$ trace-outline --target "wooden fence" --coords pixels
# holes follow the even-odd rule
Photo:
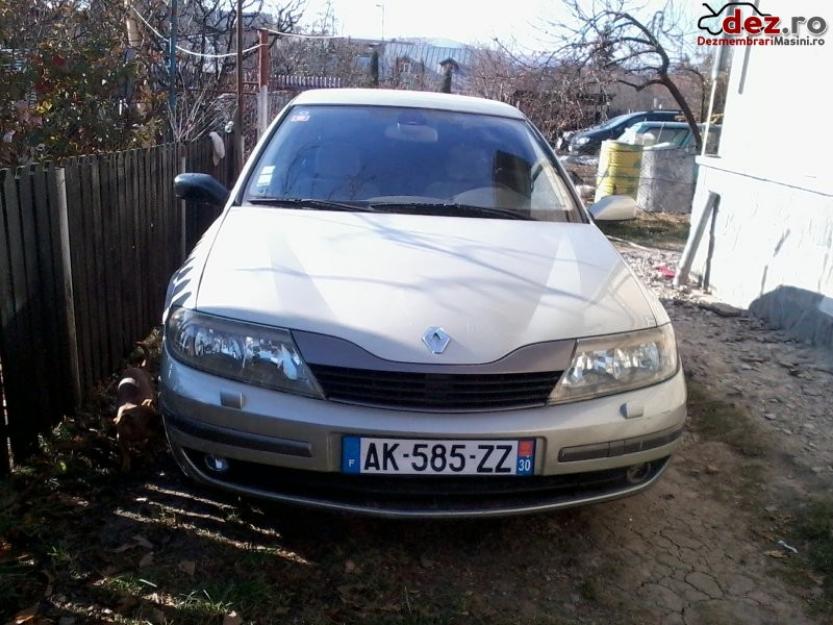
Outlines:
[[[0,171],[0,474],[9,471],[12,455],[17,462],[34,450],[38,436],[72,412],[95,385],[117,370],[136,340],[143,338],[160,321],[167,280],[190,248],[219,212],[205,207],[182,207],[173,195],[173,178],[183,170],[211,173],[230,186],[235,176],[233,154],[214,166],[209,140],[185,146],[163,145],[154,148],[75,158],[62,162]]]

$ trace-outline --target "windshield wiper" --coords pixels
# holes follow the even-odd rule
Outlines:
[[[531,216],[509,209],[456,203],[440,202],[382,202],[369,204],[371,208],[380,211],[399,210],[404,209],[415,214],[454,215],[465,215],[501,219],[534,220]]]
[[[344,202],[311,198],[289,198],[267,197],[250,197],[245,200],[249,203],[257,205],[265,205],[279,207],[291,207],[300,209],[344,211],[350,212],[373,211],[372,207],[361,204],[352,204]]]

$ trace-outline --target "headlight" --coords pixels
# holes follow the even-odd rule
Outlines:
[[[304,362],[288,330],[235,321],[200,313],[182,308],[176,308],[170,313],[166,324],[165,335],[167,347],[173,357],[187,365],[205,372],[255,385],[292,393],[317,397],[323,396],[314,377]]]
[[[578,145],[583,145],[587,144],[590,140],[590,138],[586,136],[583,136],[576,139],[575,140],[575,144]]]
[[[618,393],[654,384],[670,378],[677,372],[679,364],[674,333],[671,325],[667,324],[657,328],[579,340],[569,369],[562,376],[551,396],[551,401],[559,403]]]

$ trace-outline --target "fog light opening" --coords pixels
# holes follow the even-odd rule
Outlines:
[[[651,467],[650,463],[644,463],[632,466],[627,469],[626,476],[627,481],[631,484],[638,484],[644,482],[649,476]]]
[[[229,462],[226,458],[219,456],[215,456],[207,453],[204,457],[205,464],[209,470],[215,473],[224,473],[228,471],[229,467]]]

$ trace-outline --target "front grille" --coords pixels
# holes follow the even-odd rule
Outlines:
[[[312,364],[311,368],[328,399],[368,405],[385,406],[423,410],[486,410],[540,406],[545,404],[561,373],[557,372],[544,372],[497,374],[447,374],[387,371],[338,367]]]

